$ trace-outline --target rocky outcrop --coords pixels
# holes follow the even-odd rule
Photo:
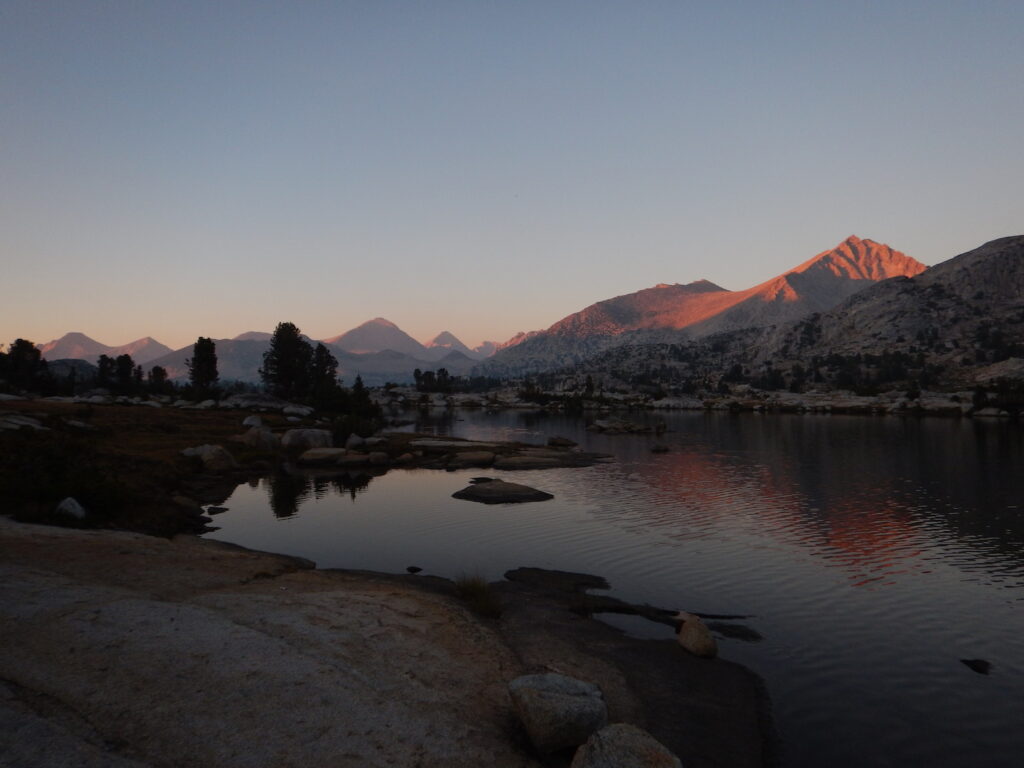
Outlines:
[[[570,768],[683,768],[680,760],[669,750],[645,731],[632,725],[620,723],[603,728],[593,735],[575,754]]]
[[[548,673],[522,676],[510,682],[508,688],[515,709],[525,728],[531,742],[540,752],[549,753],[583,744],[593,734],[607,724],[607,707],[600,690],[596,685],[561,674]]]

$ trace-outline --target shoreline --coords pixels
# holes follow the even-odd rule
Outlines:
[[[502,607],[500,619],[479,618],[457,597],[454,584],[442,578],[316,568],[308,561],[186,535],[165,539],[124,532],[79,530],[27,524],[0,518],[5,591],[0,675],[7,714],[29,732],[52,731],[51,748],[106,758],[161,763],[171,754],[178,765],[283,765],[320,764],[331,744],[350,756],[336,764],[378,765],[394,759],[425,765],[559,765],[531,750],[513,716],[504,685],[520,674],[553,671],[596,682],[605,695],[611,722],[629,722],[647,729],[688,765],[771,766],[777,758],[766,691],[759,677],[736,663],[692,657],[671,640],[638,640],[585,614],[589,598],[607,607],[607,598],[586,593],[602,580],[578,574],[535,570],[491,585]],[[345,691],[325,719],[317,697],[337,698]],[[197,712],[218,712],[198,727]],[[310,742],[312,721],[321,735]],[[283,714],[288,729],[273,722]]]

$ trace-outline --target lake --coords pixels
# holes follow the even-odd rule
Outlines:
[[[1024,431],[1016,424],[993,420],[851,416],[700,413],[640,414],[630,418],[666,421],[665,435],[603,435],[587,432],[582,417],[509,411],[493,414],[469,410],[419,416],[415,429],[436,434],[542,443],[553,434],[577,440],[584,449],[613,453],[616,461],[587,468],[521,472],[393,470],[382,476],[347,480],[269,479],[238,487],[209,537],[312,559],[320,566],[400,572],[412,564],[437,575],[480,574],[495,580],[511,567],[532,566],[594,573],[608,578],[613,596],[668,608],[751,616],[744,622],[763,637],[758,641],[719,637],[720,655],[751,667],[767,682],[786,766],[1004,766],[1018,764],[1024,742]],[[450,497],[478,475],[502,476],[555,494],[550,502],[488,507]],[[636,635],[670,637],[669,628],[633,618],[618,625]],[[992,664],[988,676],[969,669],[960,659],[984,659]],[[670,446],[666,454],[650,453],[655,441]]]

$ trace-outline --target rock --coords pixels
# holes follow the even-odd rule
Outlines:
[[[496,469],[503,470],[521,470],[555,468],[563,466],[563,462],[559,459],[551,457],[533,456],[502,456],[495,460],[493,467]]]
[[[526,730],[532,744],[541,752],[548,753],[582,744],[607,724],[607,708],[600,690],[596,685],[555,673],[520,676],[510,682],[508,688],[515,709]]]
[[[575,753],[570,768],[682,768],[681,761],[663,745],[642,729],[626,723],[617,723],[603,728],[592,735],[582,747]]]
[[[395,463],[400,464],[406,464],[411,462],[416,458],[410,453],[407,452],[402,454],[395,459]]]
[[[368,453],[367,460],[371,466],[386,466],[390,464],[390,458],[386,452],[378,451]]]
[[[301,451],[313,448],[325,448],[332,447],[333,441],[332,433],[328,430],[318,429],[290,429],[282,435],[281,445],[285,450],[296,451]]]
[[[712,658],[717,655],[717,644],[709,629],[698,616],[684,612],[678,612],[675,618],[682,622],[677,637],[679,643],[685,650],[699,657]]]
[[[260,426],[252,426],[241,438],[241,442],[248,447],[265,451],[276,451],[280,446],[280,438],[272,432],[269,428]]]
[[[476,482],[453,494],[453,498],[474,501],[487,504],[522,503],[548,500],[554,498],[552,494],[524,485],[497,480],[491,480],[487,482]]]
[[[55,512],[72,517],[79,520],[86,518],[86,510],[72,497],[67,497],[60,502],[55,508]]]
[[[345,447],[351,449],[362,447],[365,445],[365,439],[354,433],[349,435],[348,439],[346,440]]]
[[[414,574],[420,573],[423,569],[417,566],[408,566],[406,569],[407,573]]]
[[[364,443],[365,447],[375,447],[382,446],[387,444],[387,439],[383,437],[372,437],[364,439]]]
[[[183,495],[176,495],[172,497],[172,502],[176,505],[185,509],[195,510],[201,508],[198,502],[191,498]]]
[[[316,466],[335,465],[339,459],[347,454],[347,450],[343,448],[313,448],[304,452],[298,457],[297,462],[303,465]]]
[[[361,467],[369,465],[369,454],[352,452],[348,452],[347,454],[337,459],[336,464],[339,467]]]
[[[567,438],[558,436],[553,436],[548,438],[547,445],[553,447],[573,447],[577,446],[577,443]]]
[[[465,451],[456,454],[448,463],[447,467],[453,469],[457,469],[473,467],[486,467],[491,465],[495,459],[495,453],[487,451]]]
[[[238,464],[232,455],[221,445],[211,445],[207,444],[195,447],[184,449],[181,454],[188,457],[196,457],[201,460],[205,471],[216,473],[231,471],[238,468]]]
[[[211,399],[202,401],[194,406],[197,409],[201,409],[205,410],[210,409],[216,407],[216,401]]]
[[[21,396],[10,394],[0,393],[0,402],[7,401],[12,401],[25,400],[26,398]]]
[[[294,423],[298,423],[302,421],[302,418],[295,416],[287,416],[286,418],[285,416],[287,422]]]
[[[246,417],[242,422],[242,426],[247,427],[261,427],[263,424],[260,415],[253,414]]]
[[[303,418],[307,417],[314,413],[314,409],[310,407],[292,404],[282,408],[282,413],[286,416],[298,417]]]
[[[628,421],[619,419],[599,419],[594,421],[586,428],[590,431],[596,431],[608,434],[641,433],[653,431],[651,427]]]
[[[44,427],[39,420],[31,417],[13,413],[0,416],[0,429],[16,430],[24,427],[36,430],[46,431],[49,429]]]
[[[1010,415],[1007,411],[994,407],[985,407],[972,412],[972,416],[977,417],[986,417],[1005,418]]]

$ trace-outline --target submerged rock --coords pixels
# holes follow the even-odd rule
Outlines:
[[[539,751],[548,753],[581,745],[607,724],[607,708],[600,689],[594,684],[560,674],[548,673],[521,676],[511,681],[508,686],[510,697],[532,743]]]
[[[645,731],[635,726],[624,723],[617,723],[603,728],[591,736],[585,744],[575,753],[570,768],[682,768],[681,761],[669,750]]]
[[[524,485],[493,479],[474,479],[473,484],[453,494],[453,498],[474,501],[487,504],[520,503],[550,500],[555,497],[552,494]]]

